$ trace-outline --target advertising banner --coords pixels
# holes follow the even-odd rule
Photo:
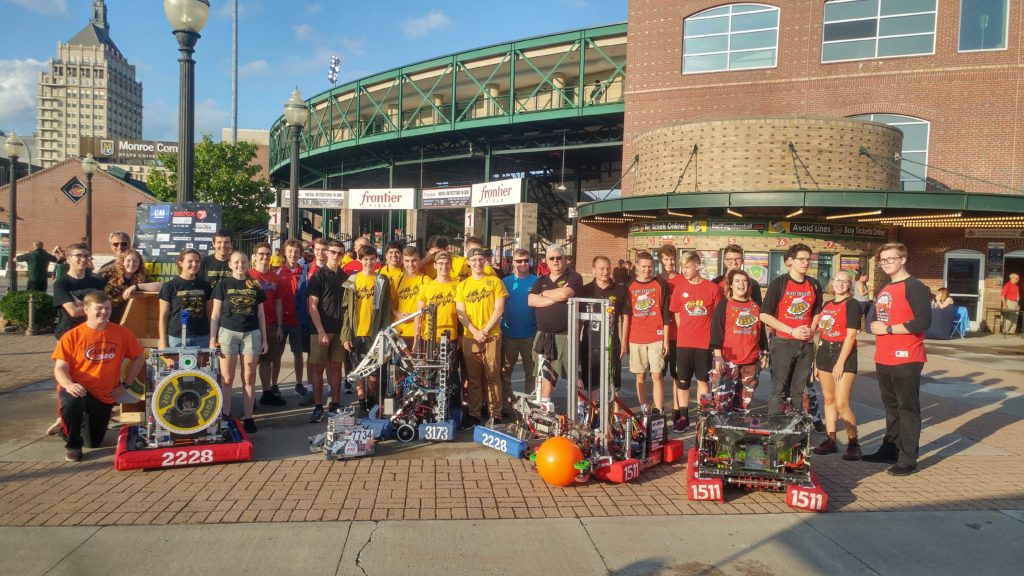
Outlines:
[[[214,235],[221,225],[222,208],[219,204],[205,203],[155,204],[144,203],[137,206],[135,237],[133,245],[143,256],[147,264],[147,269],[160,281],[167,281],[178,275],[177,258],[181,251],[190,248],[197,250],[204,256],[212,249]]]
[[[415,188],[391,188],[389,189],[354,189],[348,191],[348,208],[358,210],[378,209],[383,210],[402,210],[415,209]]]
[[[986,277],[1002,278],[1003,274],[1005,253],[1005,242],[989,242],[987,248],[986,271]]]
[[[425,209],[442,208],[462,208],[470,206],[472,189],[469,185],[464,187],[430,188],[421,190],[421,208]]]
[[[744,255],[744,260],[743,269],[749,274],[752,279],[763,287],[767,286],[770,280],[769,273],[769,252],[755,252],[747,251]]]
[[[472,195],[471,206],[476,207],[487,207],[519,204],[523,199],[523,179],[509,179],[476,184],[472,184]]]
[[[298,192],[298,207],[306,209],[342,209],[346,207],[345,203],[346,191],[342,190],[304,190],[300,189]],[[281,194],[282,200],[282,205],[286,210],[290,205],[290,190],[282,190]]]

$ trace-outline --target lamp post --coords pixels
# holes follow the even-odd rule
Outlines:
[[[9,220],[8,281],[8,292],[13,292],[17,290],[16,247],[17,206],[17,175],[16,171],[18,158],[22,155],[25,148],[24,142],[18,137],[16,133],[12,132],[4,144],[4,150],[10,161],[11,176],[9,190],[9,207],[8,212]]]
[[[297,87],[284,106],[284,113],[285,121],[288,127],[291,145],[289,214],[288,215],[289,227],[289,238],[301,240],[300,226],[298,212],[299,155],[301,132],[308,117],[308,110]]]
[[[164,0],[164,11],[179,45],[179,135],[177,179],[178,185],[176,201],[180,203],[193,201],[194,126],[194,68],[195,62],[192,58],[194,47],[200,37],[199,33],[206,23],[209,12],[209,0]]]
[[[93,196],[92,179],[98,165],[97,161],[93,157],[91,153],[81,161],[82,169],[86,177],[86,202],[85,207],[86,211],[85,222],[85,240],[91,254],[92,251],[92,214]]]

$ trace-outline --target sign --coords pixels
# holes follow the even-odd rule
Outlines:
[[[718,250],[698,250],[697,252],[701,259],[701,263],[699,268],[700,276],[707,280],[712,280],[718,275],[720,254]]]
[[[470,206],[472,189],[470,186],[464,187],[430,188],[421,190],[421,200],[420,207],[425,209],[430,208],[461,208]]]
[[[282,209],[277,207],[267,208],[270,218],[268,224],[268,228],[276,228],[280,227],[282,221],[281,216]]]
[[[708,223],[708,229],[712,232],[737,231],[757,231],[764,232],[767,228],[766,222],[746,221],[725,220],[723,221],[712,221]]]
[[[859,271],[863,270],[863,258],[859,256],[840,256],[840,270]]]
[[[386,210],[404,210],[415,209],[415,188],[390,188],[388,189],[361,189],[348,191],[348,208],[359,210],[375,209]]]
[[[859,237],[875,239],[883,239],[887,237],[887,229],[880,227],[835,223],[773,221],[768,224],[769,233],[781,234],[850,237]]]
[[[177,154],[179,144],[175,141],[156,141],[110,138],[81,137],[79,141],[82,156],[91,152],[98,161],[131,164],[139,164],[157,159],[158,155],[166,153]]]
[[[212,250],[214,233],[220,229],[222,209],[219,204],[196,203],[170,204],[152,204],[144,203],[137,206],[135,237],[133,246],[142,253],[150,273],[160,281],[167,281],[178,275],[177,258],[181,251],[190,248],[197,250],[203,255]]]
[[[73,204],[77,204],[85,196],[87,189],[85,185],[76,177],[73,177],[67,181],[60,189]]]
[[[965,238],[1024,238],[1024,228],[1018,229],[981,228],[965,228]]]
[[[1005,251],[1005,243],[1001,242],[990,242],[988,245],[986,263],[986,277],[1002,278],[1003,274]]]
[[[522,202],[523,192],[523,179],[508,179],[472,185],[472,198],[471,203],[473,207],[486,207],[518,204]]]
[[[342,190],[306,190],[300,189],[298,192],[298,207],[308,209],[342,209],[346,207],[345,203],[346,191]],[[282,207],[286,209],[290,207],[290,190],[282,190]]]
[[[749,251],[744,253],[744,261],[743,268],[753,280],[763,287],[767,286],[769,282],[769,252],[751,252]]]
[[[707,230],[707,223],[703,221],[673,221],[669,222],[651,222],[639,223],[630,225],[629,230],[630,233],[646,232],[663,232],[667,231],[682,232],[703,232]]]

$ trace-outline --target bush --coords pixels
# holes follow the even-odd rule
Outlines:
[[[16,291],[7,293],[0,302],[0,312],[7,321],[20,329],[25,329],[28,325],[29,296],[32,294],[35,311],[35,329],[40,330],[50,328],[56,323],[56,311],[53,305],[53,298],[44,292],[34,291]]]

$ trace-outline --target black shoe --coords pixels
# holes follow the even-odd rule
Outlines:
[[[877,451],[871,454],[863,455],[861,459],[866,462],[879,463],[896,464],[898,460],[898,452],[894,446],[883,444]]]
[[[296,383],[294,389],[297,395],[301,398],[305,397],[309,392],[305,386],[301,383]]]
[[[819,433],[826,433],[826,428],[823,420],[814,420],[813,425],[814,429]]]
[[[66,460],[70,462],[82,462],[84,457],[82,449],[68,449],[66,453]]]
[[[907,476],[914,473],[916,470],[916,466],[907,464],[901,464],[897,463],[891,467],[887,470],[888,474],[895,476]]]
[[[258,431],[253,419],[251,418],[247,418],[243,420],[243,427],[246,433],[250,434]]]
[[[263,405],[282,406],[287,404],[276,385],[271,390],[263,392],[260,397],[259,403]]]
[[[324,417],[324,410],[322,405],[318,405],[314,407],[313,411],[308,420],[311,423],[318,423],[322,421]]]
[[[354,391],[351,383],[345,382],[343,389],[343,393],[346,394],[350,394],[354,393]]]
[[[335,402],[330,402],[328,408],[328,413],[332,415],[333,415],[337,414],[340,408],[340,404]]]
[[[469,415],[464,416],[460,425],[460,430],[471,430],[476,426],[480,424],[480,419],[474,416]]]

